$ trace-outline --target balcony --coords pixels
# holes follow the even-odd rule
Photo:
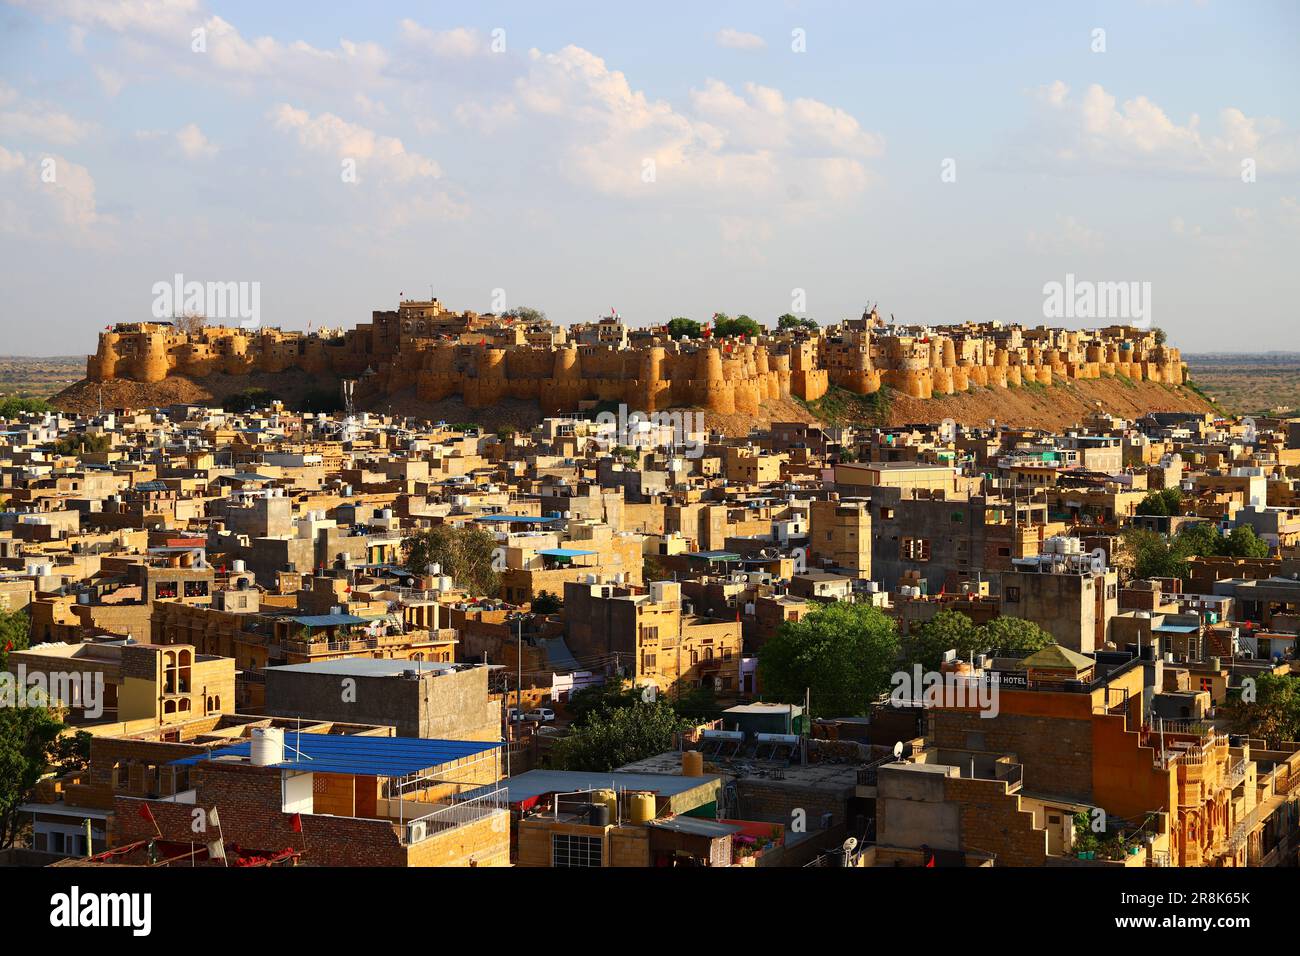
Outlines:
[[[509,832],[508,790],[503,786],[471,798],[441,805],[413,819],[402,819],[407,808],[426,808],[432,805],[410,801],[390,801],[389,814],[392,820],[393,803],[400,803],[414,806],[398,806],[399,818],[393,821],[394,829],[403,845],[415,845],[446,831],[491,819],[494,828],[504,832]]]

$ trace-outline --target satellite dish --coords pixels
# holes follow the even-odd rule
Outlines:
[[[858,839],[854,837],[848,837],[844,842],[842,846],[843,850],[847,853],[850,853],[858,847]]]
[[[893,754],[896,759],[901,757],[903,749],[903,743],[899,741],[895,743],[893,750]]]

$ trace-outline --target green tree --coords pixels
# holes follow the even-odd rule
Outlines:
[[[457,585],[466,589],[474,596],[494,596],[499,588],[499,577],[494,560],[497,544],[492,534],[481,528],[470,526],[459,527],[443,524],[416,532],[404,542],[407,552],[406,566],[413,574],[422,575],[428,573],[429,564],[440,564],[442,573],[450,576]]]
[[[715,692],[711,688],[699,685],[680,692],[669,702],[677,714],[685,718],[706,721],[715,720],[721,713]]]
[[[790,313],[786,313],[777,318],[777,328],[780,330],[793,330],[806,329],[814,331],[818,329],[819,325],[814,319],[807,317],[800,317]]]
[[[557,741],[552,752],[552,762],[559,769],[594,772],[607,772],[629,763],[648,758],[672,749],[675,735],[691,728],[692,722],[679,716],[670,704],[663,701],[648,703],[639,701],[633,705],[590,715],[583,726]]]
[[[571,719],[571,728],[583,728],[593,717],[607,717],[613,710],[631,707],[642,700],[642,691],[629,687],[625,687],[621,678],[611,677],[601,684],[576,691],[570,696],[567,706]]]
[[[73,733],[63,733],[59,738],[52,752],[53,771],[58,775],[89,769],[90,753],[93,735],[85,731],[78,730]]]
[[[775,636],[764,644],[759,653],[759,673],[765,696],[778,702],[801,703],[809,689],[813,713],[830,716],[861,716],[887,689],[898,658],[899,642],[895,623],[874,606],[836,602],[819,607],[797,621],[786,621]]]
[[[1182,514],[1182,494],[1177,488],[1150,491],[1138,505],[1135,512],[1139,515],[1148,516],[1173,516]]]
[[[30,620],[26,611],[9,611],[0,609],[0,668],[6,667],[8,652],[26,650],[30,645]]]
[[[702,328],[701,323],[685,317],[676,317],[667,322],[667,330],[670,337],[674,340],[685,338],[696,339],[701,336]]]
[[[1233,732],[1266,740],[1271,747],[1278,748],[1282,742],[1300,739],[1300,694],[1297,690],[1296,678],[1264,672],[1254,678],[1254,700],[1246,701],[1238,695],[1227,702],[1224,709],[1230,720]]]
[[[254,386],[232,393],[222,400],[222,407],[224,411],[238,414],[268,407],[279,397],[267,388]]]
[[[1227,536],[1222,535],[1208,521],[1185,524],[1173,537],[1166,537],[1154,532],[1141,529],[1129,529],[1124,538],[1126,550],[1133,556],[1135,575],[1140,578],[1159,577],[1187,578],[1190,574],[1189,558],[1195,556],[1222,556],[1242,558],[1266,558],[1270,552],[1268,544],[1259,538],[1250,526],[1243,525],[1236,528]]]
[[[502,314],[502,318],[513,318],[527,324],[540,324],[546,322],[546,315],[543,311],[530,307],[522,306],[506,310]]]
[[[1268,544],[1257,536],[1253,528],[1248,525],[1242,525],[1233,529],[1227,537],[1222,539],[1220,547],[1220,553],[1226,556],[1238,558],[1268,558],[1270,551]]]
[[[543,614],[554,614],[560,612],[563,608],[563,601],[559,596],[543,589],[532,599],[531,607],[532,613]]]
[[[0,399],[0,419],[8,419],[15,418],[21,414],[33,412],[42,413],[52,411],[53,407],[47,402],[40,399],[11,396]]]
[[[111,438],[104,434],[95,434],[75,433],[64,436],[54,443],[54,453],[61,455],[83,455],[89,453],[98,453],[106,451],[111,447]]]
[[[979,627],[981,649],[998,651],[1009,656],[1027,656],[1055,642],[1053,636],[1035,623],[1019,618],[1008,616],[999,616]]]
[[[0,709],[0,849],[12,847],[27,816],[18,808],[30,801],[37,782],[49,767],[56,744],[63,725],[55,713],[42,706],[5,706]]]
[[[902,643],[903,658],[908,666],[919,664],[927,671],[939,671],[946,650],[955,649],[961,658],[969,660],[974,651],[981,649],[984,645],[982,632],[969,617],[959,611],[947,609],[939,611],[931,620],[912,625]]]
[[[749,338],[756,338],[762,334],[762,327],[756,322],[747,316],[742,315],[733,319],[721,314],[715,319],[713,326],[713,334],[718,337],[737,336],[742,334]]]
[[[1138,578],[1165,577],[1186,577],[1189,573],[1185,558],[1163,535],[1153,531],[1131,528],[1124,533],[1124,549],[1132,558],[1134,575]]]

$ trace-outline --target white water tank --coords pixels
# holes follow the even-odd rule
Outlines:
[[[284,762],[284,731],[280,728],[253,728],[251,736],[250,758],[253,765],[258,766],[271,766]]]
[[[246,568],[245,562],[241,559],[237,559],[232,562],[232,567],[233,573],[237,574],[245,572]]]

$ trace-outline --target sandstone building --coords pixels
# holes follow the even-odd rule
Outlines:
[[[119,324],[100,334],[98,349],[87,361],[87,379],[98,382],[121,378],[152,384],[173,375],[201,378],[214,374],[280,373],[296,367],[318,377],[361,380],[361,395],[390,395],[409,389],[421,400],[436,401],[459,395],[470,408],[486,408],[508,398],[538,401],[545,415],[573,411],[582,401],[619,402],[646,412],[694,405],[719,413],[755,413],[766,399],[816,400],[834,385],[858,394],[871,394],[886,386],[918,399],[962,392],[974,387],[1004,387],[1115,375],[1181,385],[1187,378],[1178,350],[1164,345],[1155,331],[1122,326],[1082,331],[983,323],[936,327],[883,325],[876,312],[813,333],[785,331],[746,341],[744,337],[673,341],[664,328],[641,330],[629,336],[619,321],[603,320],[595,337],[576,325],[568,336],[544,336],[548,322],[526,330],[511,317],[450,312],[435,300],[401,302],[397,311],[375,311],[370,322],[348,331],[325,329],[313,332],[209,326],[185,333],[166,321]]]

